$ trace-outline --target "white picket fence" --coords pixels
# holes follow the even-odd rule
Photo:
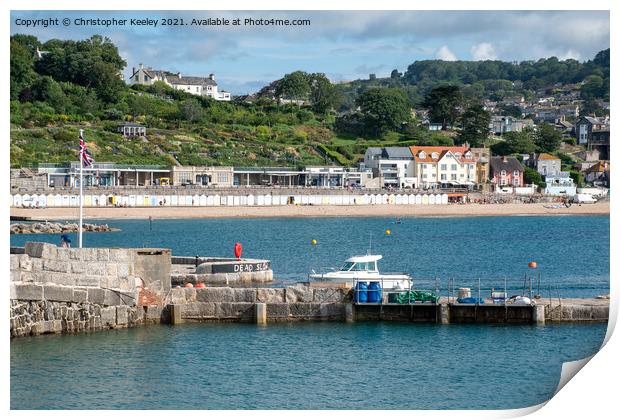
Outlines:
[[[213,195],[126,195],[102,194],[100,195],[84,195],[84,207],[112,207],[116,206],[131,207],[158,207],[162,206],[183,207],[197,206],[201,207],[220,206],[280,206],[293,204],[306,205],[375,205],[379,204],[400,205],[425,205],[448,204],[448,194],[392,194],[334,195],[221,195],[217,194]],[[16,207],[79,207],[79,195],[43,194],[13,194],[11,198],[11,206]]]

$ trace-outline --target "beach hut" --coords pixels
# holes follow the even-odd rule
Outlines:
[[[446,193],[442,194],[442,204],[448,204],[448,194],[444,194]]]
[[[15,194],[13,197],[13,205],[16,207],[21,207],[22,205],[22,196],[19,194]]]
[[[422,195],[422,204],[424,205],[428,205],[429,203],[429,196],[427,194],[423,194],[425,195]]]
[[[417,194],[415,197],[415,204],[422,204],[422,196],[421,194]]]
[[[251,194],[250,193],[247,197],[247,205],[250,206],[254,206],[255,204],[255,196]]]
[[[438,194],[440,193],[436,194],[435,203],[436,204],[442,204],[442,194]]]
[[[200,195],[198,200],[199,206],[207,206],[207,196],[205,194],[201,194],[203,195]]]
[[[429,196],[428,194],[428,204],[433,205],[435,204],[435,200],[436,196],[434,194],[430,194]]]
[[[54,206],[55,204],[54,195],[49,193],[46,199],[46,204],[49,208],[49,206]]]
[[[90,195],[85,195],[84,198],[84,206],[92,206],[92,196]]]
[[[136,205],[136,195],[129,195],[128,200],[128,205],[131,207],[135,207]]]
[[[221,201],[221,197],[217,194],[213,196],[213,205],[216,206],[220,206],[222,204]]]

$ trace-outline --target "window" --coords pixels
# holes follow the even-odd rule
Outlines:
[[[463,178],[464,176],[464,175],[462,172],[460,175],[460,178]]]
[[[441,167],[440,167],[442,171],[448,170],[447,169],[447,164],[441,164]]]
[[[228,173],[218,173],[218,183],[227,183],[228,181]]]
[[[519,171],[515,170],[513,173],[513,177],[517,177],[518,179],[519,175]]]
[[[192,179],[192,175],[191,172],[179,172],[178,176],[178,180],[180,183],[184,183],[189,181]]]
[[[503,170],[500,172],[500,176],[504,177],[506,176],[506,172],[507,171]]]
[[[455,173],[451,174],[451,180],[455,181],[456,179],[457,181],[457,174],[453,174]]]
[[[457,169],[457,164],[452,164],[451,166],[451,170],[454,171],[458,170]]]
[[[431,155],[431,156],[433,159],[437,159],[438,158],[438,154],[435,152],[434,151]]]
[[[427,175],[425,172],[422,176],[423,179],[427,179]]]
[[[423,151],[421,151],[418,156],[422,159],[425,159],[426,157],[426,153]]]
[[[200,89],[197,85],[196,90],[196,92],[199,92]]]
[[[422,169],[426,169],[426,164],[422,164],[421,167]]]
[[[442,172],[440,180],[441,179],[443,181],[447,180],[447,175],[443,173]]]
[[[353,267],[354,263],[350,262],[346,262],[341,269],[341,271],[348,271]]]
[[[474,170],[474,165],[473,164],[469,164],[469,170]]]

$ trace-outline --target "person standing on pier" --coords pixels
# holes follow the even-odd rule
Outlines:
[[[61,237],[61,247],[63,247],[70,248],[71,244],[71,241],[67,234],[62,234]]]

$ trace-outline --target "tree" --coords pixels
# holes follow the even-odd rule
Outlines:
[[[34,99],[42,102],[46,102],[53,107],[56,113],[64,113],[69,102],[60,85],[55,80],[48,76],[44,76],[37,79],[33,84],[31,90]]]
[[[36,37],[18,34],[11,37],[10,44],[10,95],[12,100],[18,99],[23,90],[27,89],[37,76],[34,70],[34,59],[36,49],[40,44]]]
[[[540,173],[534,169],[526,166],[524,168],[524,184],[534,184],[541,188],[545,188],[546,184],[543,179]]]
[[[534,140],[537,152],[545,152],[550,153],[556,150],[560,147],[561,141],[561,135],[553,126],[543,123],[538,126],[538,130],[534,136]]]
[[[180,106],[180,112],[182,117],[189,122],[193,122],[199,120],[202,113],[202,108],[199,103],[199,102],[194,99],[189,99],[182,102]]]
[[[402,75],[403,74],[397,71],[399,70],[395,69],[391,71],[390,78],[395,79],[399,79]]]
[[[294,100],[307,99],[311,91],[308,74],[302,71],[297,71],[285,75],[278,85],[275,93],[277,97],[286,97]]]
[[[400,130],[404,124],[408,123],[411,118],[409,101],[406,96],[401,90],[393,88],[371,88],[366,91],[357,99],[356,103],[360,108],[366,128],[371,133],[377,136],[391,130]]]
[[[458,118],[460,109],[463,103],[463,96],[459,87],[452,85],[444,85],[432,89],[424,98],[423,106],[429,109],[429,114],[433,123],[441,121],[442,125],[442,130],[446,130],[449,125],[453,125]]]
[[[323,73],[314,73],[309,75],[310,95],[313,110],[318,113],[324,114],[329,110],[338,106],[342,99],[341,94]]]
[[[489,131],[489,126],[491,119],[491,114],[480,105],[473,105],[467,109],[461,118],[462,128],[459,138],[460,144],[467,142],[473,147],[476,147],[484,142],[488,139]]]

